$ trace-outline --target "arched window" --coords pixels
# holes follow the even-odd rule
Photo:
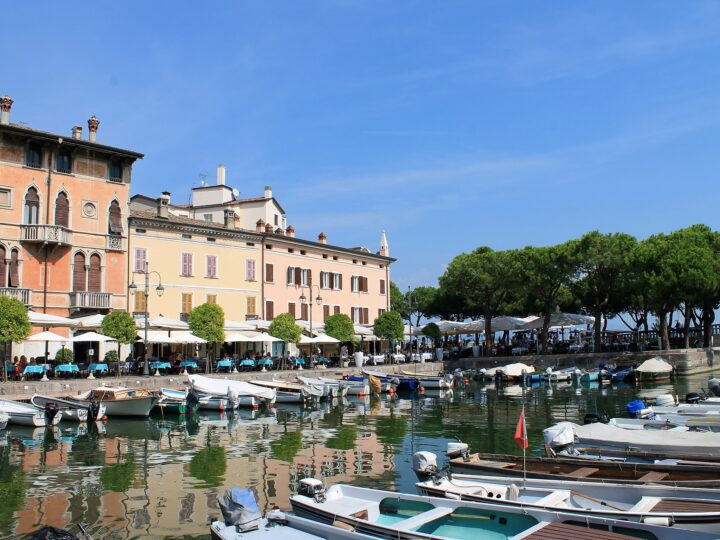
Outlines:
[[[55,205],[55,225],[66,227],[70,226],[69,225],[69,203],[67,195],[63,192],[60,192],[57,197]]]
[[[6,259],[6,251],[4,246],[0,245],[0,287],[5,287],[7,284],[7,273],[6,262],[5,257]]]
[[[101,265],[101,259],[99,255],[93,254],[90,258],[90,264],[88,280],[88,291],[93,292],[102,292]]]
[[[76,253],[74,257],[73,278],[73,291],[81,292],[86,290],[86,281],[85,258],[84,254],[80,253]]]
[[[39,208],[39,195],[37,189],[33,187],[28,189],[25,197],[24,218],[26,224],[38,224]]]
[[[119,203],[115,200],[113,200],[110,205],[109,212],[109,223],[108,230],[109,234],[120,235],[123,233],[121,211]]]
[[[9,286],[16,288],[20,286],[19,279],[19,253],[17,249],[13,249],[11,252],[9,274]]]

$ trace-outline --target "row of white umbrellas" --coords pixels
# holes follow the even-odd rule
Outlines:
[[[543,325],[543,318],[534,316],[524,317],[498,316],[491,320],[491,332],[508,331],[523,331],[540,329]],[[475,321],[463,322],[442,320],[436,323],[442,334],[472,334],[485,332],[485,319],[480,319]],[[593,324],[595,317],[578,314],[556,312],[551,315],[549,327],[556,328]],[[412,335],[417,336],[422,335],[422,327],[412,327]],[[410,327],[405,325],[405,335],[410,335]]]

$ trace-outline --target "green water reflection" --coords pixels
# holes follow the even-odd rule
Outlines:
[[[519,453],[512,439],[522,401],[522,388],[470,384],[449,395],[429,392],[423,397],[405,395],[372,399],[351,398],[310,408],[279,406],[273,411],[241,411],[236,415],[204,414],[190,419],[110,420],[107,424],[84,426],[65,424],[51,430],[12,427],[0,434],[0,538],[20,538],[45,524],[64,527],[81,522],[95,538],[119,539],[156,537],[207,538],[207,521],[218,514],[216,496],[229,486],[254,487],[262,509],[276,504],[285,509],[298,480],[306,476],[323,477],[327,483],[344,482],[385,489],[413,491],[415,478],[411,470],[411,454],[420,449],[442,454],[448,441],[459,438],[470,444],[472,450],[505,453]],[[658,393],[684,394],[706,385],[707,374],[657,387],[610,386],[561,384],[529,387],[525,399],[531,453],[542,453],[542,429],[558,420],[581,421],[585,413],[604,410],[612,416],[623,416],[625,404],[638,396],[651,398]]]

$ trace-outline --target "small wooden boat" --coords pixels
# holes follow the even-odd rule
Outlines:
[[[367,377],[348,376],[348,378],[343,380],[343,384],[347,390],[346,393],[347,396],[357,396],[362,397],[370,394],[370,388]],[[391,384],[384,381],[380,382],[383,384]]]
[[[618,463],[633,463],[679,465],[685,465],[698,467],[703,466],[717,467],[720,462],[720,456],[700,456],[681,453],[661,453],[649,451],[626,449],[611,449],[597,448],[586,446],[573,445],[558,452],[546,445],[547,457],[561,459],[585,459],[611,461]]]
[[[160,412],[163,416],[167,414],[178,415],[191,414],[197,411],[200,404],[199,399],[195,393],[189,393],[187,389],[180,390],[169,388],[161,388],[161,394],[160,399],[156,404],[154,410]]]
[[[297,375],[297,379],[300,384],[313,386],[322,389],[323,393],[320,399],[330,399],[339,397],[346,394],[346,390],[341,388],[335,379],[326,379],[314,377],[306,377]]]
[[[641,430],[685,431],[720,432],[720,417],[714,416],[709,417],[682,415],[658,414],[654,414],[647,417],[639,418],[610,418],[607,424],[624,429],[635,430]]]
[[[41,408],[31,404],[8,400],[0,400],[0,414],[4,413],[8,418],[7,423],[17,425],[35,427],[48,427],[57,425],[62,420],[62,414],[59,409],[52,406]]]
[[[720,488],[720,471],[717,467],[677,464],[649,463],[634,463],[566,457],[559,459],[527,456],[525,461],[527,478],[533,478],[570,481],[610,482],[628,484],[641,484],[649,482],[686,487],[713,488]],[[472,454],[466,459],[461,457],[450,460],[450,466],[453,473],[493,475],[506,476],[523,479],[523,456],[484,454]]]
[[[51,405],[61,410],[64,418],[70,420],[78,422],[87,422],[88,420],[97,421],[102,420],[105,416],[106,412],[106,408],[104,404],[97,402],[86,403],[77,401],[71,398],[60,398],[44,395],[36,394],[31,397],[31,403],[39,408],[43,408]]]
[[[450,477],[438,477],[416,484],[420,493],[429,496],[459,498],[463,500],[482,502],[490,501],[520,508],[535,508],[568,513],[644,523],[664,523],[685,528],[716,533],[720,532],[720,491],[694,488],[681,488],[672,486],[640,485],[535,479],[528,479],[516,484],[513,479],[490,476],[464,475],[455,474]]]
[[[101,403],[106,407],[106,416],[131,417],[148,417],[153,407],[159,401],[160,397],[144,389],[140,389],[117,387],[100,387],[82,394],[76,398],[76,401],[89,405],[95,401]]]
[[[362,380],[371,376],[379,379],[383,387],[387,386],[398,389],[414,391],[420,388],[419,376],[413,375],[409,376],[405,374],[385,373],[385,372],[369,370],[362,370],[362,376],[348,376],[348,379],[355,380]]]
[[[551,382],[556,382],[572,380],[575,374],[576,368],[572,367],[558,370],[553,370],[552,368],[548,368],[544,376],[545,379]]]
[[[712,533],[600,517],[526,507],[519,508],[489,501],[481,502],[414,495],[336,484],[325,491],[320,480],[307,478],[300,481],[299,492],[290,499],[294,513],[300,517],[388,540],[482,539],[517,540],[524,538],[533,539],[576,540],[580,539],[617,540],[638,537],[659,540],[708,540],[717,536]]]

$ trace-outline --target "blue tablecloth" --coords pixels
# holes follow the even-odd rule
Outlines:
[[[108,372],[109,370],[108,365],[105,363],[92,363],[87,367],[88,371],[93,371]]]
[[[217,368],[229,368],[233,366],[233,364],[231,360],[227,359],[225,360],[221,360],[217,362]]]
[[[258,366],[268,366],[272,367],[273,365],[273,361],[270,359],[262,359],[258,361]]]
[[[56,366],[55,371],[57,373],[75,373],[79,372],[79,366],[75,364],[61,364]]]
[[[296,358],[294,362],[296,366],[297,365],[305,365],[305,359],[303,358]]]
[[[24,368],[23,375],[32,374],[40,374],[44,373],[45,369],[45,367],[41,365],[29,365]]]
[[[245,359],[241,361],[239,365],[241,367],[255,367],[255,363],[253,360],[249,359]]]
[[[150,368],[155,370],[156,369],[169,369],[173,366],[168,362],[160,361],[150,362]]]
[[[329,359],[324,357],[320,357],[316,358],[316,363],[320,363],[324,364],[329,362]]]
[[[184,367],[196,369],[199,367],[195,361],[191,360],[185,360],[181,362],[180,362],[179,366],[182,368],[186,368]]]

